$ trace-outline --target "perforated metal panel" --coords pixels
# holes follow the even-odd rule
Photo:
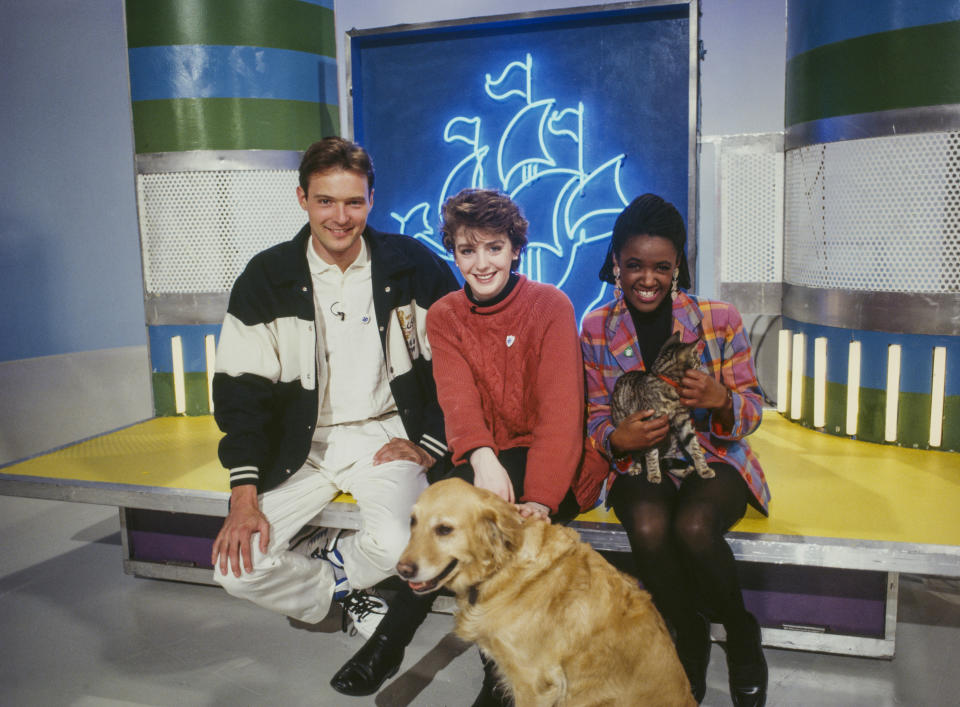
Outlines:
[[[816,145],[791,150],[786,154],[784,280],[791,284],[817,288],[901,292],[960,293],[960,132],[939,132],[875,138]]]
[[[139,208],[146,289],[148,294],[228,292],[250,257],[267,247],[291,238],[307,221],[296,200],[297,170],[243,171],[174,172],[138,175]]]
[[[783,155],[780,149],[781,135],[773,135],[770,139],[753,141],[749,144],[728,146],[724,140],[720,145],[721,266],[719,275],[721,283],[780,283],[782,276],[783,199]]]

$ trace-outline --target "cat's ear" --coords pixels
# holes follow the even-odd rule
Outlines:
[[[666,341],[664,344],[664,346],[680,344],[682,341],[682,335],[680,331],[674,331]]]

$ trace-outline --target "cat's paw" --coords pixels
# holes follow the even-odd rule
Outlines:
[[[705,465],[703,468],[697,469],[698,473],[701,478],[714,478],[716,475],[714,470],[708,466]]]

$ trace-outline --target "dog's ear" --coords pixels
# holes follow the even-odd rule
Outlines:
[[[487,545],[490,550],[494,563],[500,567],[506,560],[507,556],[514,554],[522,543],[522,518],[513,506],[505,502],[500,502],[483,509],[482,524],[487,536]]]

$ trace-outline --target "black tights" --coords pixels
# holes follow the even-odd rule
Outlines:
[[[739,627],[745,621],[746,614],[732,551],[723,536],[745,513],[749,490],[739,473],[732,466],[711,462],[716,478],[702,479],[693,471],[677,487],[666,473],[660,484],[649,483],[644,475],[619,475],[612,485],[609,500],[628,536],[640,579],[651,594],[658,609],[679,633],[694,629],[698,612],[727,626]]]

